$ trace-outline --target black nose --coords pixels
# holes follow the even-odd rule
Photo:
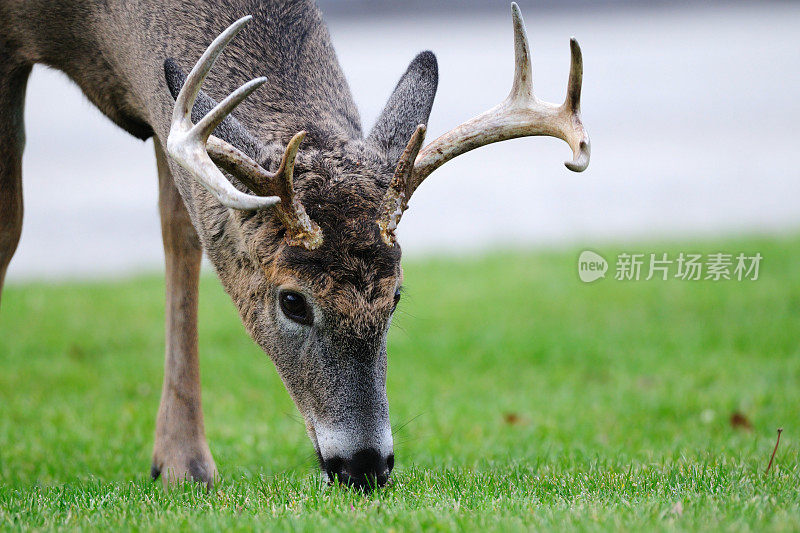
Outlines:
[[[339,483],[350,485],[366,491],[385,486],[389,479],[390,474],[394,464],[394,455],[383,456],[378,450],[371,448],[358,451],[349,459],[338,457],[332,457],[324,462],[324,468],[330,481],[338,480]]]

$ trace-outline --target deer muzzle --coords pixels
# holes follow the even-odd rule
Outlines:
[[[394,462],[393,439],[388,419],[364,428],[362,424],[357,424],[355,429],[336,429],[322,425],[316,425],[314,430],[320,465],[329,482],[350,485],[367,491],[384,486],[389,481]]]

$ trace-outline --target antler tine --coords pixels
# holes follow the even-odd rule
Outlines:
[[[508,98],[510,100],[523,100],[528,101],[534,98],[533,94],[532,73],[532,67],[529,43],[526,32],[520,9],[516,3],[512,3],[512,19],[514,28],[515,44],[515,74],[512,88]]]
[[[562,107],[575,122],[575,128],[568,130],[570,137],[567,141],[573,149],[573,161],[565,162],[566,167],[575,172],[582,172],[588,167],[590,159],[590,142],[587,134],[580,120],[580,101],[582,85],[583,68],[582,53],[579,45],[575,37],[570,37],[571,63],[566,98]]]
[[[295,193],[293,181],[295,163],[295,159],[300,145],[307,135],[307,131],[299,131],[289,142],[285,150],[279,167],[268,186],[268,190],[278,195],[282,202],[276,207],[276,212],[287,230],[287,240],[290,245],[302,245],[309,249],[318,248],[323,243],[322,232],[318,225],[311,220],[302,204]]]
[[[281,176],[287,192],[294,195],[293,180],[294,169],[296,156],[300,145],[307,135],[307,131],[303,130],[293,136],[287,145],[278,170],[275,175]]]
[[[264,84],[268,80],[264,77],[260,77],[252,80],[244,84],[218,104],[201,119],[193,128],[201,139],[206,141],[221,122],[245,99],[253,92]]]
[[[191,111],[202,83],[219,55],[238,32],[253,17],[245,16],[235,22],[216,38],[202,55],[188,76],[176,99],[170,132],[167,141],[168,152],[175,161],[186,170],[224,206],[242,210],[255,210],[270,207],[281,201],[277,196],[262,197],[243,193],[231,184],[213,162],[206,150],[206,142],[214,129],[235,106],[266,81],[262,78],[254,80],[244,85],[225,99],[195,126],[191,121]],[[212,137],[216,148],[226,153],[232,160],[240,160],[251,167],[255,163],[237,149],[221,140]]]
[[[590,158],[590,141],[580,118],[580,97],[582,78],[582,56],[577,41],[573,38],[571,42],[571,65],[566,98],[564,104],[558,105],[538,100],[533,92],[531,57],[525,25],[517,3],[512,3],[512,16],[515,39],[515,73],[512,88],[507,98],[497,106],[449,131],[423,148],[415,160],[413,171],[406,174],[407,183],[402,187],[391,187],[387,192],[381,212],[383,216],[392,211],[392,206],[396,204],[397,191],[402,190],[405,195],[402,206],[404,211],[409,198],[425,178],[448,161],[464,153],[488,144],[525,136],[550,136],[560,138],[569,144],[573,152],[573,160],[564,163],[569,170],[580,172],[587,168]],[[390,222],[379,220],[382,232],[389,231]]]
[[[582,87],[583,65],[581,49],[575,37],[571,37],[570,41],[571,61],[565,105],[568,109],[575,113],[580,112],[580,99]]]
[[[414,168],[414,162],[423,144],[426,132],[426,125],[420,123],[415,130],[397,165],[394,175],[380,208],[378,223],[382,240],[391,247],[395,241],[394,231],[403,213],[407,207],[407,202],[410,195],[408,188]]]
[[[239,19],[232,24],[216,38],[212,42],[201,56],[187,78],[176,100],[173,112],[173,123],[182,118],[190,119],[191,111],[202,84],[217,58],[227,45],[252,18],[250,14]]]

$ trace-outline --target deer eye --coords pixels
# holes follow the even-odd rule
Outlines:
[[[280,304],[282,312],[290,319],[301,324],[310,325],[313,321],[313,316],[309,308],[303,295],[293,291],[284,291],[279,295]]]

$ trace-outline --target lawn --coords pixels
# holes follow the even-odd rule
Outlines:
[[[760,252],[764,257],[758,281],[615,281],[611,275],[590,285],[579,281],[575,264],[580,250],[495,253],[478,257],[416,259],[405,262],[406,288],[390,337],[388,390],[394,428],[397,463],[392,486],[369,495],[322,483],[301,421],[268,358],[248,339],[229,300],[211,274],[201,284],[200,339],[207,435],[223,479],[211,494],[194,487],[168,492],[149,480],[150,455],[163,366],[163,279],[156,275],[115,282],[11,285],[4,294],[0,314],[0,529],[248,529],[253,527],[288,530],[354,529],[708,529],[797,530],[800,526],[800,338],[800,237],[636,246],[627,251]],[[785,428],[772,468],[765,474],[778,427]],[[608,259],[621,250],[599,249]]]

